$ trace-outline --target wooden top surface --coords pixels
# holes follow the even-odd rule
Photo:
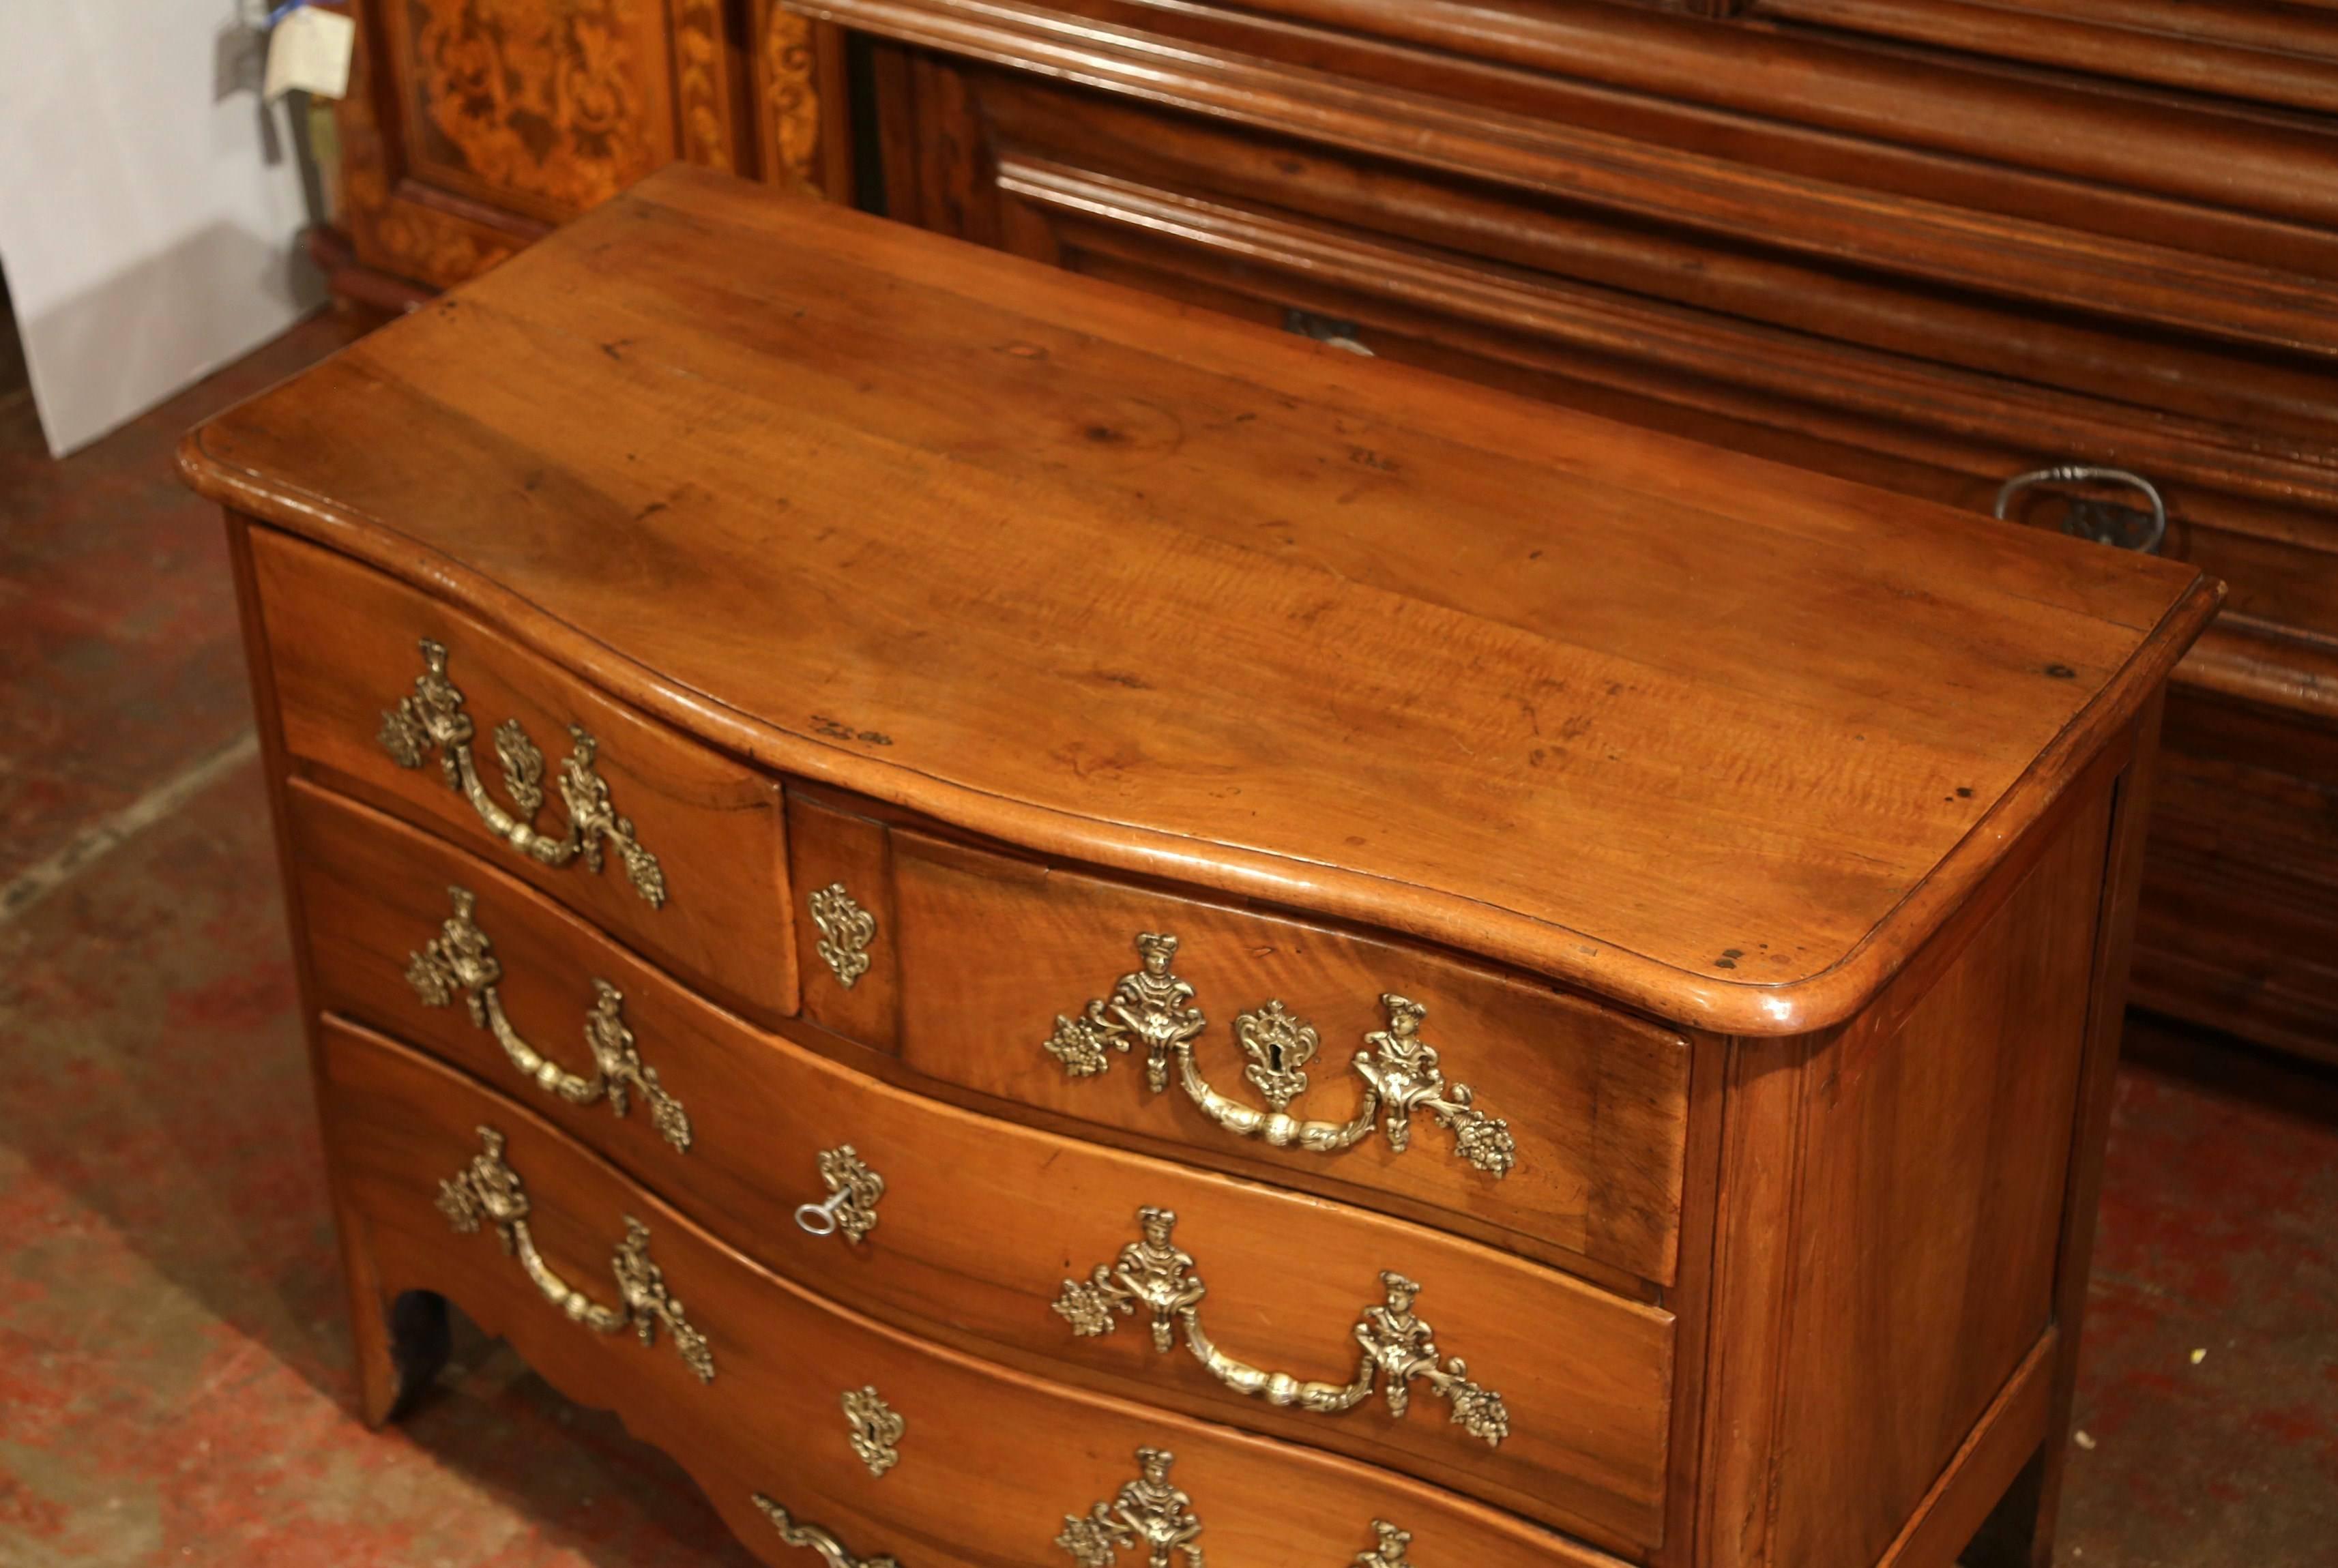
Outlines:
[[[1770,1034],[1833,1023],[1874,992],[2161,680],[2214,610],[2218,591],[2189,567],[2013,527],[1363,358],[859,215],[680,168],[188,437],[182,466],[206,495],[357,555],[473,609],[626,699],[744,755],[1034,848],[1388,926],[1539,970],[1690,1025]]]

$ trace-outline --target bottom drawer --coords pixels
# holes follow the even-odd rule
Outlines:
[[[617,1410],[632,1430],[676,1456],[748,1544],[775,1564],[924,1568],[1129,1562],[1267,1568],[1418,1561],[1491,1568],[1593,1567],[1612,1560],[1504,1514],[1370,1466],[1021,1376],[909,1338],[824,1302],[732,1252],[536,1116],[452,1071],[366,1031],[328,1018],[321,1032],[326,1135],[350,1247],[381,1298],[359,1309],[384,1312],[398,1292],[422,1289],[447,1295],[574,1399]]]

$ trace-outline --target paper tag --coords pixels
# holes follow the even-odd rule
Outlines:
[[[320,97],[339,99],[347,93],[355,44],[355,24],[348,15],[307,4],[289,13],[270,31],[263,93],[270,102],[289,91],[302,90]]]

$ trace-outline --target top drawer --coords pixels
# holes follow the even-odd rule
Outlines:
[[[806,1015],[879,1044],[895,1005],[900,1060],[925,1076],[1170,1146],[1176,1156],[1426,1219],[1425,1209],[1465,1216],[1539,1254],[1568,1251],[1663,1285],[1675,1279],[1687,1107],[1688,1049],[1682,1036],[1527,980],[1415,945],[1066,869],[893,828],[887,850],[867,841],[878,825],[799,804],[795,823],[798,880],[865,904],[873,879],[884,889],[868,913],[866,965],[806,962]],[[869,967],[887,1004],[853,1000]]]
[[[258,528],[250,533],[252,561],[286,749],[294,764],[349,794],[473,847],[617,937],[684,972],[722,1000],[763,1019],[793,1012],[797,996],[781,789],[750,769],[652,722],[527,653],[468,616],[345,558]]]

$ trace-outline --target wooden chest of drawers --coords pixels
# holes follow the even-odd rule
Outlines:
[[[2010,1561],[2049,1533],[2161,687],[2218,598],[2191,569],[2022,532],[1384,365],[703,173],[670,171],[475,283],[190,436],[187,475],[231,513],[370,1419],[431,1371],[434,1305],[450,1297],[556,1382],[674,1452],[755,1550],[782,1564],[1947,1564],[1972,1536]]]

